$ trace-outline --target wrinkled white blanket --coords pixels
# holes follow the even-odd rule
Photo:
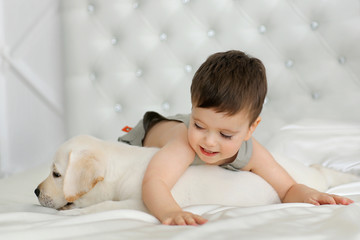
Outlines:
[[[360,239],[360,182],[351,183],[332,188],[327,192],[348,196],[356,202],[348,206],[332,205],[315,206],[301,203],[285,204],[280,204],[252,207],[237,207],[214,205],[202,205],[190,206],[185,209],[205,216],[210,221],[202,226],[165,226],[158,223],[157,219],[146,213],[134,210],[115,210],[79,216],[65,216],[53,209],[44,208],[39,205],[33,191],[39,182],[43,180],[49,172],[48,168],[41,168],[5,179],[0,180],[0,239],[134,239],[258,239]],[[300,161],[308,156],[321,156],[324,151],[322,147],[329,149],[329,142],[324,140],[329,138],[334,146],[347,146],[346,141],[353,145],[359,137],[355,134],[356,126],[346,132],[344,128],[322,128],[304,125],[289,127],[280,132],[280,136],[275,137],[270,146],[273,151],[289,154]],[[313,145],[297,141],[301,135],[306,142],[304,128],[309,136],[313,135],[324,137],[316,141],[316,148],[312,148]],[[359,144],[356,148],[347,148],[348,155],[354,154],[355,160],[351,162],[352,166],[357,166]],[[329,157],[325,154],[322,162],[316,157],[316,163],[323,164]],[[296,146],[297,142],[307,147],[300,151]],[[333,156],[344,151],[331,151]],[[289,146],[298,152],[288,151]],[[327,144],[320,144],[322,139]],[[336,129],[338,134],[333,135]],[[338,155],[341,160],[341,154]]]
[[[9,195],[17,198],[4,200],[2,194],[0,210],[0,239],[100,239],[236,239],[341,239],[360,239],[360,183],[352,183],[335,188],[329,192],[347,195],[357,201],[353,204],[348,206],[329,205],[317,206],[302,203],[286,204],[278,204],[254,207],[228,207],[216,205],[204,205],[192,206],[185,208],[209,218],[209,222],[202,226],[195,227],[191,226],[166,226],[158,224],[157,219],[146,213],[134,210],[115,210],[80,216],[62,216],[56,210],[44,208],[38,205],[35,198],[31,193],[15,194],[19,189],[30,190],[31,179],[23,179],[22,186],[17,185]],[[2,181],[0,188],[5,189]]]

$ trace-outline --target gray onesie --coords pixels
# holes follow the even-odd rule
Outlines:
[[[183,122],[189,128],[190,114],[179,114],[172,116],[166,118],[159,114],[155,112],[146,112],[142,120],[128,133],[118,138],[118,141],[121,141],[131,145],[143,146],[143,140],[150,128],[159,122],[163,120]],[[251,139],[243,142],[237,154],[236,158],[233,162],[221,165],[220,166],[226,169],[230,170],[237,171],[247,165],[251,157],[252,153],[252,143]],[[191,164],[193,165],[206,164],[196,155],[193,163]]]

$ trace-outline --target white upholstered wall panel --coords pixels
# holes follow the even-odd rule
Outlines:
[[[231,49],[240,49],[262,59],[268,70],[269,92],[262,116],[264,120],[255,135],[265,143],[280,127],[304,118],[328,119],[360,122],[360,84],[360,47],[360,0],[325,0],[321,1],[303,0],[155,0],[51,0],[1,0],[0,5],[0,43],[1,51],[0,86],[0,175],[22,170],[48,160],[58,144],[64,140],[64,115],[66,119],[67,137],[81,133],[88,133],[108,139],[116,139],[125,125],[134,125],[146,110],[154,110],[166,115],[190,111],[189,88],[193,74],[210,53]],[[62,46],[65,46],[65,82],[61,64]],[[64,114],[62,88],[65,83],[66,114]],[[58,21],[61,15],[64,29],[63,35]],[[59,2],[63,8],[59,12]]]
[[[0,5],[0,39],[1,57],[0,80],[0,137],[0,175],[6,175],[24,170],[49,161],[57,147],[65,138],[63,115],[63,88],[62,69],[59,1],[55,0],[50,1],[44,0],[1,0]]]
[[[235,49],[243,50],[261,59],[267,68],[269,91],[263,113],[263,122],[255,134],[262,142],[266,142],[280,127],[304,118],[330,119],[341,121],[360,121],[360,49],[358,45],[360,41],[360,0],[324,0],[320,1],[306,0],[165,0],[105,0],[63,0],[63,18],[65,33],[67,126],[69,136],[81,133],[89,133],[103,138],[114,139],[122,133],[121,128],[126,125],[134,125],[146,110],[154,110],[166,115],[190,111],[189,88],[193,74],[206,57],[214,52]]]

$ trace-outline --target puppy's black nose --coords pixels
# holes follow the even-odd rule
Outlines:
[[[40,195],[40,191],[37,187],[34,192],[37,197]]]

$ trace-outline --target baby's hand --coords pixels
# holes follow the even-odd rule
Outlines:
[[[168,214],[161,219],[160,220],[162,224],[169,225],[194,225],[194,226],[203,224],[207,222],[207,220],[200,216],[192,213],[183,211],[178,211],[180,212],[173,212]]]
[[[336,195],[319,192],[316,193],[308,197],[305,201],[305,202],[310,203],[316,205],[332,204],[333,205],[335,204],[348,205],[354,202],[352,200],[348,198]]]
[[[301,184],[294,184],[289,190],[284,199],[284,202],[301,202],[310,203],[316,205],[331,204],[335,204],[348,205],[354,202],[353,201],[353,200],[343,197],[337,195],[329,194],[317,191],[318,190],[313,189]]]

